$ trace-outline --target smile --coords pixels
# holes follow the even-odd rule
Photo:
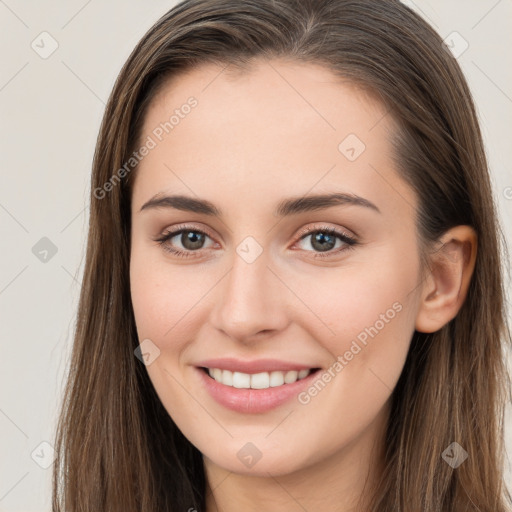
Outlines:
[[[256,373],[247,373],[211,367],[201,366],[194,369],[199,380],[199,384],[214,401],[225,408],[241,413],[262,414],[292,401],[317,378],[320,368],[285,370],[260,371]]]

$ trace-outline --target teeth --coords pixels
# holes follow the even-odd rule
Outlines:
[[[250,388],[251,386],[251,376],[248,374],[246,374],[238,372],[233,372],[232,377],[232,387],[239,388]]]
[[[208,368],[209,375],[218,382],[225,385],[241,389],[266,389],[270,387],[276,387],[285,384],[291,384],[308,376],[312,371],[308,369],[297,371],[293,370],[284,372],[284,371],[263,372],[255,374],[248,374],[240,372],[233,372],[216,368]]]
[[[273,387],[279,386],[284,384],[284,372],[278,371],[274,371],[270,373],[270,386]]]
[[[305,369],[298,371],[298,378],[299,380],[309,375],[310,371],[311,370]]]
[[[268,372],[261,372],[263,373],[252,374],[250,377],[250,387],[253,389],[265,389],[270,387],[270,376]]]
[[[227,370],[223,370],[222,373],[222,382],[223,382],[227,385],[233,386],[233,374],[231,371]]]

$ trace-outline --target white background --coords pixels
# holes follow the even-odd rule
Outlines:
[[[156,20],[177,2],[172,1],[100,0],[49,0],[38,2],[18,0],[0,0],[0,120],[0,177],[1,264],[0,269],[1,355],[0,364],[0,512],[50,511],[51,467],[43,469],[30,457],[35,448],[43,461],[52,451],[40,442],[52,441],[71,345],[85,248],[91,161],[104,106],[120,68],[137,42]],[[416,0],[412,5],[444,38],[456,30],[470,46],[458,59],[466,74],[478,108],[492,172],[495,193],[509,245],[512,238],[512,147],[512,73],[510,64],[512,0],[430,1]],[[57,51],[43,60],[30,46],[44,30],[58,42]],[[44,264],[33,254],[32,247],[43,237],[49,237],[58,252]],[[507,453],[512,454],[512,415],[509,408],[507,416]]]

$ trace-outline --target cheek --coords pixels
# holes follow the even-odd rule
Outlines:
[[[356,437],[374,420],[389,398],[402,372],[413,333],[417,296],[412,292],[417,284],[417,266],[413,263],[406,266],[390,254],[389,258],[382,257],[379,265],[365,266],[364,271],[355,267],[338,272],[330,281],[330,287],[323,283],[327,293],[309,291],[311,309],[322,312],[320,316],[332,332],[326,334],[326,329],[318,330],[316,339],[332,356],[332,362],[328,369],[319,376],[319,381],[298,397],[303,409],[301,421],[305,430],[314,429],[320,424],[329,425],[328,430],[334,443],[341,445]],[[326,449],[321,439],[315,449],[319,453]]]
[[[197,305],[201,296],[206,292],[199,287],[200,280],[191,281],[189,275],[176,267],[171,268],[168,262],[155,259],[149,251],[139,250],[136,245],[132,249],[130,267],[130,278],[131,296],[139,342],[150,339],[154,359],[146,367],[149,377],[160,400],[168,412],[173,412],[173,418],[185,415],[187,420],[199,422],[198,411],[190,406],[190,396],[183,391],[182,377],[180,373],[180,361],[181,355],[189,344],[196,336],[190,331],[197,323]]]
[[[406,263],[402,260],[400,247],[381,252],[373,264],[369,264],[329,270],[324,277],[320,275],[313,279],[310,275],[302,278],[301,295],[308,298],[308,308],[317,312],[322,324],[318,329],[312,330],[313,321],[302,327],[314,333],[314,338],[329,352],[333,364],[338,361],[338,365],[332,369],[332,374],[344,376],[337,380],[341,386],[347,386],[346,392],[360,394],[362,400],[373,394],[376,385],[389,394],[398,380],[405,361],[414,329],[418,296],[419,263],[413,253]],[[357,386],[358,391],[349,391],[352,386]],[[381,400],[383,395],[379,394],[377,400]]]
[[[163,258],[157,259],[148,254],[146,258],[143,250],[139,251],[135,248],[132,252],[130,267],[131,296],[139,339],[149,338],[154,340],[161,350],[165,350],[171,347],[178,349],[176,342],[183,338],[176,334],[189,324],[191,319],[197,310],[197,306],[206,292],[204,281],[199,270],[191,271],[191,267],[182,267],[171,265]]]
[[[413,324],[414,300],[418,276],[416,265],[404,266],[400,259],[389,258],[388,260],[381,260],[381,264],[348,268],[330,269],[328,273],[314,277],[308,275],[303,277],[295,276],[294,281],[300,289],[301,296],[307,298],[307,305],[312,311],[317,312],[320,320],[329,328],[331,336],[325,336],[326,328],[319,338],[325,340],[337,353],[349,349],[352,340],[358,339],[364,343],[365,339],[376,332],[395,331]]]

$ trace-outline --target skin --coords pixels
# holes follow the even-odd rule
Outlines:
[[[474,263],[476,238],[471,229],[461,225],[443,236],[444,249],[436,252],[428,272],[422,272],[415,222],[417,195],[394,170],[389,137],[396,128],[385,107],[375,98],[319,66],[279,60],[257,61],[242,74],[214,64],[203,65],[170,80],[148,106],[141,141],[193,95],[199,103],[142,161],[137,170],[132,199],[131,293],[139,340],[150,339],[161,353],[146,369],[162,403],[182,432],[203,454],[209,488],[207,511],[363,510],[369,489],[382,472],[385,427],[388,420],[390,397],[402,371],[414,329],[432,333],[455,316],[464,299]],[[349,350],[355,338],[396,304],[401,308],[307,405],[294,399],[264,414],[244,414],[229,410],[214,401],[202,386],[195,365],[203,359],[228,356],[244,359],[275,358],[327,369]],[[357,195],[371,201],[379,210],[347,203],[279,219],[272,212],[283,198],[336,191]],[[153,197],[167,194],[180,194],[208,200],[224,212],[221,218],[164,207],[140,209]],[[300,229],[332,227],[355,237],[358,243],[350,248],[338,240],[327,258],[314,258],[320,251],[310,235],[300,240]],[[184,223],[208,233],[201,249],[187,249],[180,234],[164,245],[154,240]],[[350,134],[355,134],[367,148],[352,162],[337,147]],[[237,253],[237,247],[250,235],[264,251],[250,264]],[[249,469],[236,455],[249,441],[258,448],[262,458]],[[168,246],[195,253],[182,259],[164,249]]]

